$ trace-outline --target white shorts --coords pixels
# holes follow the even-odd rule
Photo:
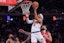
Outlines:
[[[46,43],[45,39],[42,35],[41,32],[36,32],[38,33],[31,33],[31,43],[36,43],[34,42],[38,43],[36,42],[38,41],[42,43]]]

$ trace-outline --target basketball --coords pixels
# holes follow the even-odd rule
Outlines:
[[[36,1],[34,1],[32,5],[34,7],[38,7],[39,5],[40,4]]]

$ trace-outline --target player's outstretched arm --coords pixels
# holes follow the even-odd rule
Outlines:
[[[35,19],[39,21],[42,26],[42,19],[39,18],[37,14],[37,8],[39,7],[35,7],[33,8],[34,10],[34,15]]]
[[[27,20],[26,18],[26,22],[29,24],[32,24],[33,22],[33,20],[29,20],[29,14],[26,14]]]
[[[19,29],[19,32],[23,33],[29,36],[22,42],[20,43],[27,43],[25,42],[29,41],[31,33],[23,30],[24,29]]]
[[[27,35],[30,35],[32,33],[22,30],[24,29],[19,29],[19,31],[17,32],[23,33]]]

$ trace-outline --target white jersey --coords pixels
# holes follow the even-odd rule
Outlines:
[[[33,19],[35,20],[29,20],[29,18],[27,18],[27,23],[30,24],[32,23],[31,32],[33,32],[40,31],[41,25],[38,21],[37,23],[37,20]]]
[[[31,28],[31,32],[33,32],[40,31],[41,25],[38,21],[37,23],[37,20],[34,20],[34,21]]]

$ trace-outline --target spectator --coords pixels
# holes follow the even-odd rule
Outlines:
[[[6,43],[15,43],[13,34],[9,34],[9,38],[7,39]]]

